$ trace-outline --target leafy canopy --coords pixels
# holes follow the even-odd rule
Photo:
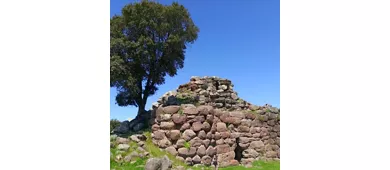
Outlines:
[[[110,86],[118,88],[118,93],[116,97],[116,101],[119,106],[123,106],[134,105],[140,109],[144,109],[148,96],[153,95],[158,90],[157,86],[165,83],[165,76],[168,75],[172,77],[177,74],[177,70],[183,68],[185,56],[185,50],[188,44],[196,41],[199,30],[195,25],[190,17],[189,13],[185,7],[175,2],[168,6],[165,6],[156,2],[144,1],[127,5],[122,10],[122,15],[116,15],[111,18],[110,25]]]

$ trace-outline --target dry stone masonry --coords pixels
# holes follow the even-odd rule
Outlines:
[[[153,105],[152,118],[150,122],[152,126],[152,141],[156,145],[190,165],[200,164],[211,165],[212,159],[214,155],[218,154],[218,162],[221,167],[240,164],[248,165],[257,160],[278,160],[280,157],[280,110],[269,105],[261,106],[257,106],[247,102],[239,98],[236,92],[233,91],[233,85],[230,80],[214,77],[192,77],[190,82],[181,86],[175,91],[168,92]]]

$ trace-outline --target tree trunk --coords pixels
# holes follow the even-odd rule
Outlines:
[[[136,118],[140,116],[141,114],[145,112],[145,104],[141,104],[143,105],[139,105],[138,108],[138,112]]]

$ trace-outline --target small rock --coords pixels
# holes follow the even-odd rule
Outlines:
[[[115,161],[119,162],[122,161],[123,157],[122,159],[122,155],[118,154],[120,155],[118,155],[115,157]]]
[[[195,132],[199,131],[203,128],[203,124],[200,122],[194,122],[192,125],[192,127]]]
[[[211,157],[206,155],[207,156],[203,156],[201,162],[203,164],[207,166],[211,165],[212,158]]]
[[[190,145],[194,147],[198,147],[201,146],[203,141],[198,137],[197,137],[193,138],[193,139],[189,141]]]
[[[187,142],[188,141],[195,137],[196,135],[196,133],[192,130],[188,129],[184,131],[183,136],[183,140],[184,138]]]
[[[194,164],[198,164],[201,163],[201,158],[197,155],[193,157],[192,160]]]
[[[127,144],[119,144],[117,147],[117,149],[126,151],[127,150],[128,150],[130,146]]]
[[[161,115],[160,116],[160,120],[163,121],[170,121],[171,119],[171,114],[163,114]]]
[[[168,147],[165,149],[168,153],[169,153],[174,156],[176,156],[178,153],[174,147],[172,146]]]
[[[116,140],[117,143],[120,144],[127,144],[131,141],[129,139],[120,137],[117,137]]]
[[[158,146],[161,148],[165,148],[171,146],[171,142],[167,139],[165,138],[159,141],[158,142]]]
[[[138,137],[134,135],[133,135],[131,136],[130,137],[130,138],[132,141],[139,142],[142,140],[138,139]]]
[[[171,130],[169,134],[169,138],[174,141],[178,140],[179,139],[181,134],[179,130]]]
[[[187,142],[183,139],[179,139],[176,143],[177,147],[179,148],[184,147],[184,143]]]
[[[159,140],[163,139],[167,136],[165,136],[165,132],[162,130],[157,130],[159,131],[154,131],[153,134],[153,138]]]
[[[189,123],[185,123],[181,126],[180,131],[183,131],[191,128],[191,125]]]
[[[260,107],[255,105],[249,105],[249,109],[253,111],[258,110],[259,110]]]
[[[188,157],[185,159],[185,163],[188,165],[192,165],[193,163],[192,162],[192,158]]]
[[[216,125],[217,131],[219,132],[223,132],[227,131],[227,129],[226,124],[222,122],[218,122]]]
[[[198,137],[201,139],[206,139],[206,132],[203,130],[198,132]]]
[[[197,150],[197,155],[202,156],[206,155],[206,149],[204,145],[201,145]]]

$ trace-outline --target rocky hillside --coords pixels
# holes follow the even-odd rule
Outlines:
[[[280,156],[280,109],[270,106],[272,105],[258,106],[254,105],[238,97],[238,93],[233,90],[234,86],[230,80],[216,77],[191,77],[190,82],[179,86],[177,90],[165,93],[157,102],[153,103],[152,110],[149,111],[148,119],[140,122],[147,123],[151,127],[152,133],[151,138],[154,145],[167,152],[176,159],[189,165],[211,165],[213,156],[218,155],[218,162],[221,167],[239,165],[237,164],[250,165],[257,160],[279,160]],[[125,133],[129,130],[128,126],[132,122],[124,122],[113,132],[120,132]],[[132,125],[135,127],[143,127],[140,125]]]

